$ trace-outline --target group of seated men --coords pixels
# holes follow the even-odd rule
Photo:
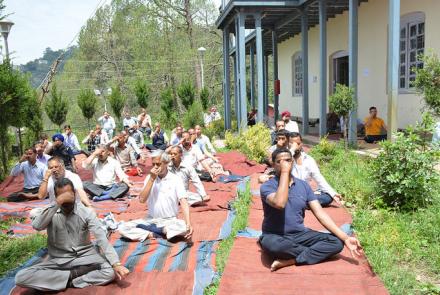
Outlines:
[[[129,272],[120,262],[118,255],[107,239],[105,233],[90,204],[87,194],[100,200],[114,198],[125,193],[132,184],[125,173],[118,158],[111,156],[110,145],[99,144],[92,154],[82,163],[84,168],[93,170],[93,182],[82,182],[78,175],[66,169],[64,162],[58,155],[47,160],[47,167],[37,159],[36,147],[28,149],[25,155],[13,170],[15,174],[19,171],[25,174],[25,185],[34,190],[24,190],[19,196],[25,199],[31,199],[35,193],[39,199],[49,195],[51,205],[31,213],[33,227],[38,230],[47,230],[49,259],[18,272],[15,279],[18,286],[44,291],[56,291],[71,287],[82,288],[92,285],[104,285],[117,277],[122,280]],[[263,176],[260,191],[263,206],[264,216],[259,244],[274,260],[271,266],[271,271],[290,265],[316,264],[342,251],[344,245],[355,255],[360,255],[361,249],[359,241],[340,230],[322,208],[321,194],[325,194],[332,199],[340,196],[321,178],[322,191],[316,195],[305,180],[312,176],[319,183],[319,171],[313,159],[302,151],[301,135],[281,130],[276,135],[276,147],[269,156],[274,172],[273,176]],[[149,204],[146,218],[122,223],[118,230],[123,237],[137,241],[142,241],[155,237],[163,237],[171,241],[180,237],[191,243],[193,231],[189,207],[208,199],[196,170],[197,166],[210,166],[197,158],[200,150],[194,140],[198,129],[179,132],[179,125],[176,136],[180,139],[177,144],[167,147],[166,151],[158,149],[151,153],[152,167],[145,179],[144,186],[139,196],[139,202]],[[309,208],[329,233],[313,231],[304,226],[304,210]],[[90,240],[91,232],[101,250],[98,252]],[[198,191],[194,194],[188,190],[190,180]],[[128,135],[124,134],[117,139],[118,147]],[[183,220],[178,218],[179,204],[183,214]],[[31,181],[42,178],[40,184]],[[219,160],[209,158],[214,164]],[[116,175],[121,183],[115,183]],[[39,148],[43,149],[43,143],[39,143]]]

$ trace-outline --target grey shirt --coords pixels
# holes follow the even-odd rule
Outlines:
[[[171,162],[169,166],[168,167],[168,171],[180,177],[183,182],[186,191],[190,190],[189,189],[189,181],[191,181],[194,185],[196,189],[198,194],[203,197],[207,195],[203,185],[197,173],[193,167],[192,166],[188,166],[186,165],[182,162],[179,167],[174,166]]]
[[[61,210],[59,204],[55,203],[44,208],[32,221],[32,226],[38,231],[47,229],[48,252],[51,258],[56,258],[60,264],[66,263],[71,261],[78,257],[89,256],[98,254],[95,247],[90,240],[90,231],[96,239],[96,243],[100,248],[103,255],[112,266],[119,261],[117,253],[107,239],[105,232],[101,227],[101,225],[93,210],[89,209],[80,203],[76,203],[73,211],[67,217]]]

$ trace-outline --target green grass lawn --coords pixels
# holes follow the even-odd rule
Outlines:
[[[0,232],[0,277],[4,275],[8,271],[17,267],[33,256],[37,250],[46,246],[46,236],[41,234],[34,234],[23,237],[11,237]],[[0,222],[0,230],[6,230],[14,223],[24,221],[20,218],[10,218]]]
[[[316,150],[311,152],[319,162],[321,171],[332,186],[339,192],[343,194],[352,212],[354,227],[373,269],[380,277],[391,294],[399,295],[404,294],[440,294],[440,192],[435,196],[436,202],[427,208],[408,213],[382,209],[378,210],[372,209],[370,199],[374,192],[374,183],[369,166],[371,159],[361,157],[351,152],[339,149],[333,156],[325,157]]]
[[[216,270],[220,277],[215,280],[212,284],[205,289],[204,294],[207,295],[213,295],[217,293],[218,288],[220,281],[221,275],[223,272],[229,256],[231,250],[236,236],[238,231],[243,229],[247,226],[249,213],[249,208],[252,198],[249,181],[246,185],[246,191],[238,193],[238,198],[233,202],[233,207],[236,211],[236,215],[232,225],[232,230],[230,236],[226,239],[220,242],[216,251]]]

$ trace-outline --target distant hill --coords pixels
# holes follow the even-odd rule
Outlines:
[[[44,79],[52,64],[58,57],[62,52],[62,50],[58,50],[54,51],[49,47],[45,49],[42,57],[29,62],[23,65],[19,66],[19,68],[22,72],[31,74],[30,79],[31,84],[35,88],[39,86],[43,79]],[[62,61],[58,68],[58,72],[62,72],[65,63],[71,56],[75,47],[71,46],[67,51],[64,56]]]

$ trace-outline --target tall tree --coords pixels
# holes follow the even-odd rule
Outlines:
[[[122,111],[125,105],[125,101],[126,101],[124,97],[121,93],[120,87],[118,86],[112,88],[112,92],[109,98],[109,102],[113,111],[115,116],[120,120],[122,116]]]
[[[4,176],[8,169],[8,151],[10,146],[8,132],[8,127],[13,126],[21,127],[24,126],[29,126],[31,122],[28,111],[32,106],[33,99],[35,99],[34,93],[25,75],[14,69],[8,60],[5,60],[0,66],[0,108],[1,112],[0,119],[0,146],[1,162],[0,177]]]
[[[90,119],[92,119],[96,112],[97,103],[97,99],[95,93],[90,89],[82,89],[79,94],[77,98],[77,102],[82,112],[83,116],[87,119],[88,129],[90,129]]]
[[[183,81],[179,86],[177,90],[177,93],[182,103],[186,109],[187,110],[191,107],[194,102],[195,96],[195,89],[193,85],[190,81]]]
[[[60,131],[61,129],[61,125],[65,122],[69,107],[68,101],[63,95],[62,91],[58,91],[57,88],[56,83],[53,83],[50,94],[50,98],[45,102],[45,111],[52,123],[58,125]]]
[[[136,82],[135,89],[135,93],[137,100],[138,105],[142,108],[147,108],[149,103],[150,97],[150,90],[146,82],[141,80],[140,80]]]

